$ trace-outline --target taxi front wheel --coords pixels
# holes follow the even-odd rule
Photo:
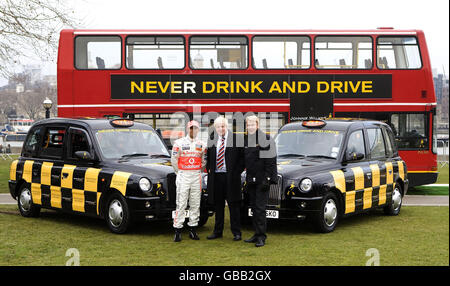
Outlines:
[[[131,224],[131,216],[128,205],[124,197],[118,194],[113,194],[108,200],[107,205],[106,203],[105,218],[108,226],[111,232],[119,234],[125,233],[129,228]]]
[[[327,233],[331,232],[335,229],[338,222],[339,215],[338,202],[335,194],[331,193],[325,195],[322,201],[321,208],[313,217],[313,225],[317,231],[323,233]]]
[[[38,217],[40,213],[40,207],[32,203],[32,195],[30,190],[27,184],[22,184],[19,191],[18,200],[17,198],[18,203],[18,207],[20,212],[22,216],[27,217]]]
[[[388,215],[395,216],[399,214],[401,209],[402,203],[402,190],[400,185],[396,184],[393,191],[392,196],[392,200],[390,204],[384,207],[384,213]]]

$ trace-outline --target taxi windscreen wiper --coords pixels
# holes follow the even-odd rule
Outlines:
[[[130,154],[127,154],[120,157],[122,158],[126,158],[135,157],[144,156],[148,156],[148,154],[146,153],[134,153]]]
[[[337,158],[329,156],[323,155],[307,155],[307,157],[320,158],[332,159],[336,159]]]
[[[287,153],[289,154],[283,154],[277,156],[279,157],[304,157],[306,156],[301,154]]]

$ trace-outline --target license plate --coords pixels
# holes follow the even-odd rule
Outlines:
[[[185,217],[188,218],[189,218],[189,210],[185,210]],[[172,211],[172,219],[176,218],[175,217],[176,211]]]
[[[278,219],[279,217],[279,211],[277,210],[266,210],[266,216],[267,218],[271,218]],[[248,210],[248,214],[249,216],[253,216],[253,213],[250,207]]]

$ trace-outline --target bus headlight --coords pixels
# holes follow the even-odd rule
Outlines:
[[[148,194],[152,189],[152,184],[150,180],[144,177],[145,178],[141,178],[139,182],[139,186],[140,188],[143,192]]]
[[[309,192],[312,188],[312,180],[308,178],[305,178],[301,180],[299,184],[299,189],[303,192]]]

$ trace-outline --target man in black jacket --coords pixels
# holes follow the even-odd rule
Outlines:
[[[277,184],[277,172],[276,151],[275,142],[270,136],[259,129],[259,118],[255,116],[250,116],[246,118],[247,130],[247,135],[245,136],[244,155],[245,159],[246,177],[247,191],[249,196],[251,209],[253,213],[252,218],[252,223],[256,233],[249,239],[244,242],[255,243],[255,246],[260,247],[265,245],[267,224],[266,219],[266,206],[268,202],[270,184]]]
[[[233,240],[237,241],[241,240],[240,210],[241,206],[241,174],[244,168],[243,151],[243,138],[232,133],[228,128],[228,122],[225,117],[221,116],[214,121],[215,132],[210,135],[212,135],[208,143],[206,168],[208,172],[207,186],[208,190],[208,201],[215,206],[215,223],[214,232],[206,238],[211,239],[222,238],[224,225],[224,218],[225,200],[227,201],[230,214],[230,218],[231,230],[234,236]]]

